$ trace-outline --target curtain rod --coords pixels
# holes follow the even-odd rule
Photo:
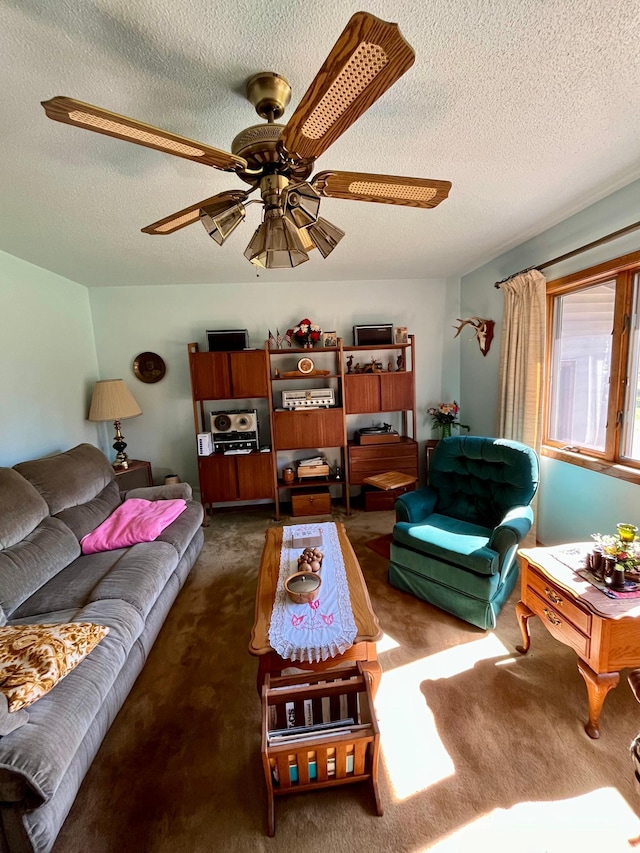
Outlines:
[[[506,282],[521,274],[534,270],[541,270],[573,257],[592,248],[602,245],[610,241],[640,228],[640,221],[639,221],[574,250],[540,264],[518,271],[495,283],[494,287],[499,288],[501,284]]]

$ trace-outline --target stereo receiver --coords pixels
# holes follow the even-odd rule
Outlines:
[[[315,389],[282,392],[282,408],[290,410],[312,408],[328,408],[335,405],[335,393],[333,388],[319,388]]]

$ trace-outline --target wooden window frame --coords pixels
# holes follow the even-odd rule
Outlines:
[[[621,479],[640,484],[640,461],[620,457],[621,420],[618,414],[624,411],[629,347],[628,319],[631,309],[634,276],[640,273],[640,250],[611,260],[581,271],[547,282],[547,329],[544,394],[544,427],[542,447],[542,455]],[[607,415],[605,449],[601,452],[588,448],[566,450],[564,443],[551,439],[548,434],[553,335],[553,311],[555,298],[612,280],[616,279],[613,338],[610,373],[610,388]]]

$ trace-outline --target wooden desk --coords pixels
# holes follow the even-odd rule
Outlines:
[[[517,648],[523,655],[530,648],[529,619],[533,616],[539,616],[542,623],[554,637],[574,650],[578,657],[578,669],[587,684],[589,716],[585,729],[590,737],[599,738],[599,718],[607,692],[618,685],[620,669],[640,666],[640,599],[611,599],[576,573],[571,566],[584,567],[582,555],[593,549],[592,543],[577,543],[551,548],[521,549],[521,598],[515,608],[523,638],[523,645]]]
[[[362,669],[370,673],[372,680],[372,694],[376,693],[381,678],[381,668],[377,658],[376,642],[383,637],[376,615],[373,610],[364,578],[356,556],[342,523],[336,523],[337,530],[345,566],[351,602],[357,633],[352,646],[341,655],[318,662],[289,661],[281,658],[269,644],[269,630],[279,571],[283,532],[281,527],[271,527],[266,530],[264,547],[258,573],[258,582],[255,606],[255,618],[248,651],[259,658],[258,663],[257,689],[260,696],[266,673],[280,675],[283,669],[293,666],[297,668],[319,672],[331,669],[345,661],[362,661]]]

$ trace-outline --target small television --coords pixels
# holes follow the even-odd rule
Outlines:
[[[247,329],[241,330],[206,330],[209,352],[249,349],[249,338]]]
[[[354,346],[364,346],[389,345],[394,343],[394,329],[393,324],[382,324],[378,325],[357,325],[353,327],[353,334]]]

